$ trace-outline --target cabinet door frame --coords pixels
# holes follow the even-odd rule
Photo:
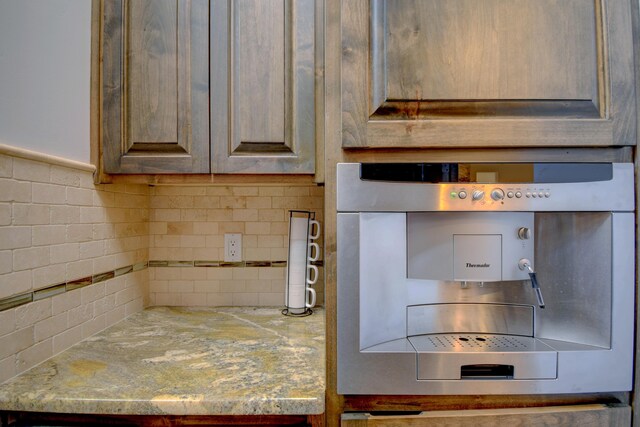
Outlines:
[[[632,415],[631,406],[624,404],[596,404],[582,404],[559,406],[550,406],[527,408],[511,408],[447,410],[424,411],[418,414],[375,415],[365,412],[343,413],[340,418],[340,427],[389,427],[393,426],[416,427],[433,427],[445,425],[463,427],[485,427],[503,425],[593,425],[616,427],[630,426]]]
[[[131,140],[131,124],[128,118],[128,105],[127,68],[128,42],[126,33],[128,0],[103,0],[101,4],[100,57],[102,61],[100,69],[100,142],[104,172],[113,174],[168,173],[209,173],[209,128],[208,105],[209,86],[208,63],[208,0],[181,0],[176,3],[178,9],[176,37],[177,49],[177,138],[169,144],[138,144],[141,149],[137,149],[135,141]],[[173,148],[167,149],[170,144]]]
[[[314,64],[316,51],[315,30],[315,0],[283,0],[285,18],[284,31],[284,127],[284,140],[270,143],[254,143],[240,140],[240,127],[237,94],[242,88],[237,84],[239,67],[235,60],[235,53],[238,48],[234,35],[237,30],[234,0],[211,0],[211,50],[210,61],[211,87],[210,106],[211,128],[211,148],[212,152],[211,167],[213,173],[239,173],[262,174],[292,173],[307,174],[315,172],[315,68]],[[268,104],[261,108],[269,108]]]
[[[618,145],[634,145],[636,136],[634,77],[630,3],[626,0],[595,0],[597,50],[598,62],[598,96],[593,101],[599,114],[589,116],[551,115],[505,117],[490,111],[486,116],[482,116],[482,103],[474,103],[475,114],[441,114],[436,117],[405,111],[405,118],[389,117],[375,113],[384,102],[384,88],[379,87],[383,77],[376,68],[381,62],[380,30],[373,22],[380,17],[385,0],[345,0],[341,3],[342,29],[342,148],[499,147],[605,146]],[[549,106],[553,111],[554,103],[549,101]],[[451,107],[443,104],[441,111]]]

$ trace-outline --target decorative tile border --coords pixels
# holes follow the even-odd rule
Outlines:
[[[200,260],[188,261],[182,260],[178,261],[164,260],[150,260],[147,267],[227,267],[287,267],[287,261],[251,261],[231,262],[208,260]],[[320,267],[324,266],[322,259],[317,261],[314,261],[310,264]]]
[[[147,262],[143,262],[132,265],[121,267],[115,270],[101,273],[57,284],[31,292],[21,294],[6,298],[0,299],[0,312],[26,304],[48,298],[70,291],[101,282],[133,272],[143,270],[149,266]]]
[[[210,260],[179,261],[165,260],[149,260],[151,261],[139,263],[118,268],[114,270],[72,280],[29,292],[0,299],[0,312],[36,301],[42,300],[48,298],[67,292],[78,289],[150,267],[176,267],[180,268],[191,267],[208,267],[223,268],[234,267],[238,268],[253,267],[287,267],[287,261],[253,261],[229,262]],[[319,267],[323,267],[323,260],[312,261],[312,264]]]

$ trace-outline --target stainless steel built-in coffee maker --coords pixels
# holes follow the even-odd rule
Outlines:
[[[337,182],[338,390],[339,394],[520,394],[630,391],[632,383],[634,304],[634,200],[632,164],[570,164],[550,163],[524,164],[339,164]]]

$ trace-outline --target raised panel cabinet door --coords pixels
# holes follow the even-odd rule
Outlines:
[[[104,169],[108,173],[209,173],[209,127],[208,104],[209,86],[208,65],[208,32],[209,6],[207,0],[103,0],[102,5],[102,42],[101,97],[102,105],[101,128],[101,141]]]
[[[315,72],[314,67],[315,45],[315,0],[211,0],[211,55],[210,59],[211,91],[210,97],[212,166],[213,173],[289,173],[312,174],[315,168]]]
[[[341,2],[342,56],[342,141],[345,148],[411,147],[602,146],[635,144],[636,128],[635,118],[633,56],[630,2],[622,0],[345,0]]]

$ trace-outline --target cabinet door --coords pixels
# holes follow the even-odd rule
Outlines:
[[[342,112],[343,147],[571,146],[635,145],[633,62],[630,1],[619,0],[343,0],[342,5]]]
[[[345,427],[415,427],[444,426],[457,427],[530,426],[542,426],[555,425],[560,426],[607,427],[616,427],[629,426],[631,422],[631,407],[623,404],[609,406],[602,404],[585,404],[581,405],[552,406],[535,408],[519,408],[435,411],[428,411],[415,415],[393,415],[385,416],[371,415],[367,413],[347,413],[342,415],[340,426]]]
[[[211,111],[212,171],[216,173],[313,173],[315,168],[314,69],[314,20],[315,0],[211,0]]]
[[[101,135],[104,168],[107,173],[209,173],[208,72],[208,0],[103,0],[101,100],[102,104]]]

